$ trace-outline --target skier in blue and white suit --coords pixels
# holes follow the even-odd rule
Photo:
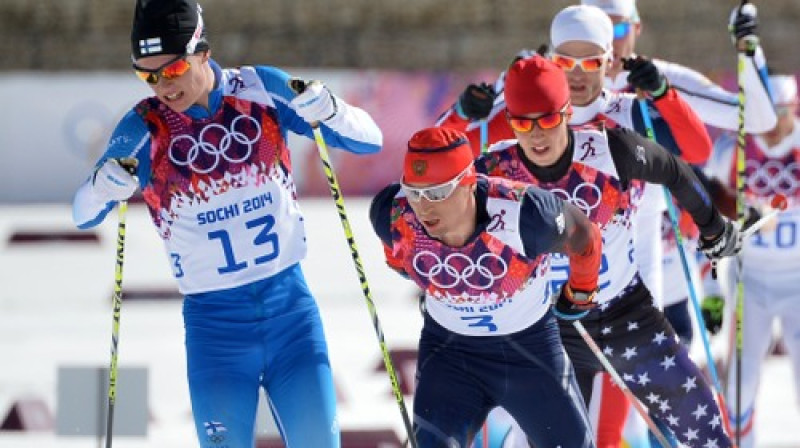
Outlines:
[[[74,201],[74,220],[81,229],[100,224],[117,202],[126,200],[140,187],[154,223],[165,245],[184,303],[188,379],[197,434],[202,447],[252,447],[259,388],[264,386],[284,441],[288,447],[340,447],[340,436],[336,416],[336,400],[325,338],[316,302],[309,291],[299,264],[306,254],[303,218],[298,207],[286,139],[288,131],[312,137],[311,124],[318,124],[329,144],[359,154],[379,152],[382,142],[381,132],[367,113],[342,101],[319,82],[311,82],[300,95],[290,88],[288,74],[271,66],[245,66],[235,69],[221,69],[210,57],[201,12],[194,0],[137,0],[132,33],[133,62],[137,75],[149,84],[155,95],[138,103],[119,123],[89,179],[79,188]]]

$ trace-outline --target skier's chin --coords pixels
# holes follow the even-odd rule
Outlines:
[[[542,156],[547,154],[550,150],[550,146],[533,146],[528,149],[532,152],[532,153],[538,156]]]
[[[169,108],[176,112],[181,113],[185,112],[192,104],[188,97],[184,91],[180,91],[169,95],[162,95],[160,98]]]
[[[436,236],[436,233],[440,230],[441,226],[441,219],[426,219],[422,221],[423,226],[428,234],[432,236]]]
[[[570,92],[570,96],[572,104],[578,106],[583,106],[589,104],[592,100],[591,96],[591,92],[588,86],[584,85],[569,85]]]
[[[541,166],[549,166],[554,162],[556,158],[553,150],[551,146],[547,145],[533,145],[527,148],[526,152],[528,156],[534,164]]]

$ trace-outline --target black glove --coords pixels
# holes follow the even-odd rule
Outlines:
[[[701,306],[702,315],[705,327],[711,334],[717,334],[722,327],[724,311],[724,300],[718,296],[708,296],[703,299]]]
[[[580,319],[587,315],[591,309],[594,309],[597,305],[594,301],[597,290],[589,292],[579,291],[574,291],[566,282],[555,297],[553,311],[557,318],[565,320],[575,320]]]
[[[704,253],[707,257],[713,261],[723,257],[735,256],[741,250],[742,244],[742,237],[737,223],[726,218],[723,218],[725,222],[723,231],[711,240],[701,237],[698,243],[698,250]]]
[[[463,91],[458,100],[456,107],[458,114],[463,117],[472,120],[480,120],[486,118],[490,113],[493,107],[494,101],[497,95],[493,87],[485,83],[479,84],[471,84]]]
[[[751,3],[746,3],[742,5],[735,7],[730,16],[729,23],[729,31],[735,43],[742,39],[749,38],[758,38],[757,30],[758,24],[756,7]]]
[[[656,66],[652,61],[641,56],[634,58],[623,59],[623,69],[629,71],[627,79],[628,83],[635,88],[648,92],[655,100],[661,97],[668,91],[668,84],[666,78],[661,74]]]

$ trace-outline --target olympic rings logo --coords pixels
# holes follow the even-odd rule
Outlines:
[[[570,203],[584,212],[587,216],[602,203],[602,193],[600,187],[594,184],[586,182],[582,182],[570,193],[563,189],[559,188],[554,188],[549,190],[554,194],[561,199]],[[584,191],[583,195],[579,194]]]
[[[262,132],[259,122],[255,118],[243,115],[239,115],[230,122],[230,130],[221,124],[213,123],[208,125],[199,133],[197,140],[191,135],[180,135],[172,139],[168,152],[169,160],[179,166],[188,166],[195,172],[199,174],[206,174],[216,169],[221,158],[231,163],[239,163],[249,158],[252,153],[254,144],[260,139]],[[234,141],[240,145],[244,145],[247,150],[242,156],[237,158],[234,154],[228,152]],[[200,166],[196,163],[201,152],[213,156],[213,162],[207,167]],[[238,130],[237,126],[243,118],[251,123],[253,129],[248,133],[255,134],[251,137],[247,134],[244,127],[246,123],[241,125],[242,131]],[[222,136],[217,145],[207,140],[208,132],[220,132]],[[186,139],[190,147],[186,152],[178,148],[178,143]]]
[[[785,165],[781,161],[775,160],[770,160],[763,164],[757,161],[751,160],[747,162],[747,186],[753,193],[759,196],[766,196],[773,193],[779,193],[788,196],[794,196],[797,192],[800,185],[800,166],[795,162]]]
[[[430,251],[421,251],[415,255],[412,264],[416,272],[429,280],[432,284],[441,289],[447,289],[452,288],[462,283],[471,288],[479,290],[486,290],[492,287],[496,281],[501,279],[508,273],[508,266],[505,260],[493,253],[484,253],[475,260],[462,253],[451,253],[443,260],[436,254]],[[420,266],[423,256],[433,260],[434,264],[428,267],[426,271],[423,270],[424,266]],[[492,265],[500,265],[500,272],[493,272]],[[477,273],[480,280],[478,284],[472,279]],[[463,264],[460,272],[457,264]],[[455,263],[458,259],[462,263]]]

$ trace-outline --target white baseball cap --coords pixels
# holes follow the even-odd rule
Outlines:
[[[770,75],[769,80],[773,101],[776,106],[783,106],[798,103],[798,89],[797,82],[794,76],[788,75]]]
[[[639,18],[638,11],[636,7],[636,0],[583,0],[580,2],[584,5],[596,6],[610,16],[619,16],[632,22],[637,23],[639,22]]]
[[[575,5],[562,9],[553,19],[550,30],[550,40],[554,49],[558,47],[563,43],[569,41],[583,41],[593,43],[606,51],[611,51],[613,40],[613,25],[608,15],[597,7],[585,5]]]

